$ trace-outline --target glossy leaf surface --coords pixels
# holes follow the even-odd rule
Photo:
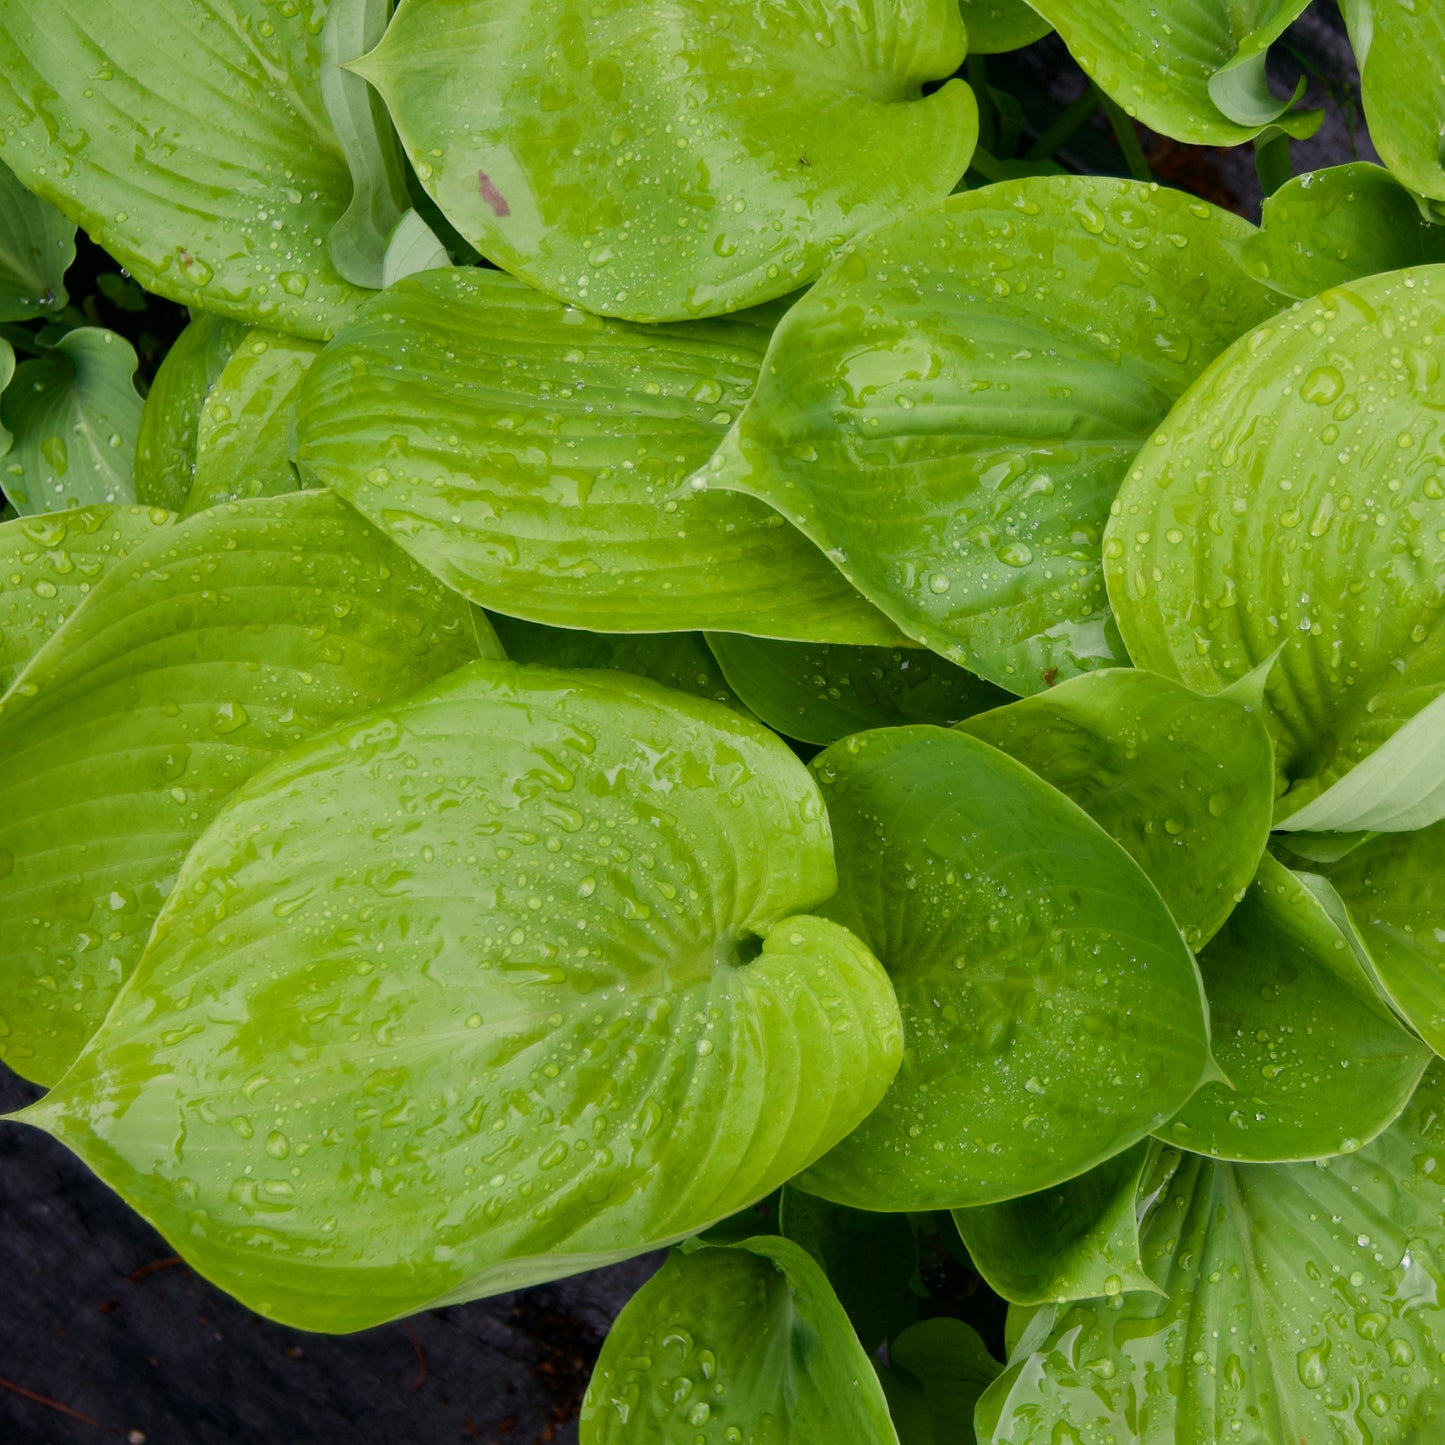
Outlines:
[[[1393,1122],[1409,1099],[1432,1055],[1423,1043],[1407,1031],[1376,992],[1369,971],[1308,888],[1285,867],[1266,854],[1253,884],[1215,939],[1198,956],[1210,1005],[1214,1054],[1229,1082],[1208,1082],[1160,1134],[1183,1148],[1224,1158],[1276,1162],[1317,1158],[1355,1150]]]
[[[197,429],[205,400],[249,331],[243,323],[201,312],[190,321],[165,356],[153,380],[142,411],[134,467],[135,492],[141,502],[178,511],[185,505],[194,484]]]
[[[1109,524],[1104,551],[1110,597],[1131,655],[1139,665],[1175,677],[1199,692],[1214,693],[1277,655],[1265,692],[1281,789],[1275,818],[1286,820],[1361,762],[1445,690],[1445,644],[1440,579],[1445,573],[1445,412],[1439,408],[1437,347],[1445,336],[1445,267],[1371,277],[1325,293],[1242,338],[1176,407],[1131,468]]]
[[[974,1266],[995,1291],[1012,1303],[1025,1305],[1114,1296],[1126,1290],[1159,1291],[1144,1270],[1140,1252],[1139,1222],[1168,1179],[1178,1155],[1152,1140],[1138,1143],[1086,1173],[1046,1191],[993,1205],[954,1211],[954,1220]]]
[[[0,972],[8,1032],[0,1041],[6,1061],[26,1077],[53,1083],[93,1033],[137,960],[184,857],[229,793],[272,758],[318,729],[411,691],[478,654],[468,608],[329,494],[297,494],[224,507],[158,533],[114,565],[18,678],[0,707],[0,747],[9,763],[0,778],[0,848],[10,864],[0,885]]]
[[[0,524],[0,696],[8,688],[34,654],[93,589],[102,576],[129,553],[175,519],[163,509],[98,505],[73,511],[12,520]]]
[[[491,620],[507,657],[514,661],[563,668],[605,668],[645,677],[664,686],[723,704],[741,712],[749,711],[728,684],[701,633],[607,634],[547,627],[496,614]]]
[[[246,335],[204,399],[197,424],[195,465],[191,492],[182,510],[186,516],[224,502],[297,490],[301,484],[291,460],[297,399],[309,368],[321,349],[319,343],[254,328]]]
[[[851,733],[884,726],[923,723],[947,725],[982,709],[1002,705],[1009,695],[928,650],[910,647],[890,648],[814,645],[752,638],[737,634],[711,633],[707,641],[728,679],[756,714],[776,730],[804,742],[827,745]]]
[[[1110,504],[1134,454],[1186,387],[1228,342],[1278,308],[1279,297],[1248,276],[1229,246],[1250,232],[1245,222],[1176,193],[1104,178],[1054,177],[988,186],[878,229],[851,246],[778,327],[756,394],[699,483],[761,497],[821,546],[856,587],[913,638],[1013,693],[1029,694],[1076,673],[1128,661],[1109,620],[1098,552]]]
[[[976,1440],[971,1424],[977,1400],[1001,1370],[975,1330],[957,1318],[938,1316],[920,1322],[889,1343],[889,1366],[878,1368],[901,1445],[958,1445]]]
[[[47,202],[29,192],[5,165],[0,162],[0,323],[60,312],[68,301],[63,279],[75,255],[75,226]]]
[[[1315,865],[1342,898],[1369,954],[1378,978],[1392,1000],[1432,1049],[1445,1055],[1445,822],[1416,832],[1383,835],[1364,841],[1337,861]]]
[[[1206,698],[1158,675],[1130,669],[1112,669],[1074,679],[1046,692],[961,722],[959,729],[1008,753],[1071,798],[1134,858],[1159,891],[1191,947],[1196,949],[1217,931],[1253,877],[1269,833],[1273,799],[1273,754],[1259,705],[1234,697]]]
[[[291,0],[283,7],[261,0],[153,0],[142,8],[116,0],[10,0],[0,43],[0,155],[27,186],[60,208],[148,288],[176,302],[305,335],[328,336],[363,295],[341,278],[327,258],[324,240],[348,204],[350,177],[323,108],[319,79],[325,0]]]
[[[808,541],[759,501],[720,494],[693,495],[681,484],[713,451],[754,385],[775,311],[655,329],[589,317],[496,272],[460,269],[424,273],[401,283],[372,304],[312,368],[298,407],[298,462],[304,474],[331,486],[446,582],[482,606],[537,622],[618,632],[724,628],[812,640],[888,643],[898,634]]]
[[[803,914],[834,885],[826,813],[805,768],[767,731],[723,708],[620,675],[478,662],[411,696],[294,748],[232,798],[191,852],[139,967],[75,1068],[26,1118],[52,1130],[156,1224],[196,1268],[264,1315],[304,1328],[340,1331],[594,1267],[683,1237],[765,1195],[847,1132],[877,1101],[898,1063],[898,1009],[879,963],[843,928]]]
[[[403,0],[381,45],[355,67],[382,92],[421,183],[469,243],[508,272],[592,311],[642,321],[675,320],[732,311],[791,292],[815,277],[841,240],[906,208],[946,196],[967,168],[978,130],[972,91],[953,81],[924,99],[921,86],[951,76],[965,55],[958,0],[843,0],[682,0],[665,7],[584,0]]]
[[[133,465],[143,403],[132,382],[138,363],[131,344],[111,331],[83,328],[67,333],[45,355],[20,363],[0,400],[0,421],[14,435],[10,451],[0,463],[0,477],[7,500],[23,515],[66,510],[83,505],[134,502]]]
[[[1171,1116],[1194,1091],[1208,1068],[1208,1031],[1198,974],[1177,928],[1139,866],[1078,807],[1009,757],[959,732],[913,726],[858,735],[833,746],[813,762],[832,816],[840,891],[821,909],[864,939],[889,969],[903,1014],[906,1046],[902,1068],[883,1103],[854,1134],[799,1179],[801,1187],[837,1202],[884,1210],[962,1207],[1032,1193],[1079,1173],[1131,1145]]]
[[[1303,92],[1303,81],[1293,98],[1273,96],[1265,76],[1267,49],[1308,6],[1309,0],[1117,0],[1102,5],[1093,0],[1029,0],[1036,10],[1048,19],[1091,78],[1129,114],[1164,135],[1196,145],[1239,145],[1271,124],[1298,138],[1316,131],[1323,112],[1298,112],[1291,108]]]
[[[1441,153],[1442,128],[1445,124],[1445,79],[1437,59],[1445,48],[1445,19],[1438,6],[1393,0],[1341,0],[1360,75],[1361,94],[1371,139],[1388,168],[1411,190],[1437,201],[1445,200],[1445,160]]]
[[[1081,1445],[1201,1445],[1217,1441],[1370,1441],[1374,1445],[1405,1445],[1437,1438],[1445,1413],[1438,1372],[1445,1330],[1439,1295],[1445,1276],[1435,1242],[1445,1201],[1441,1172],[1445,1100],[1437,1067],[1427,1078],[1401,1121],[1360,1152],[1319,1164],[1237,1165],[1186,1155],[1142,1227],[1143,1256],[1150,1275],[1167,1296],[1140,1292],[1063,1307],[1037,1349],[1015,1361],[981,1402],[976,1420],[981,1438],[1017,1445],[1070,1436]]]
[[[1050,32],[1051,24],[1022,0],[959,0],[967,31],[968,49],[971,54],[990,54],[1011,51],[1032,43]]]
[[[736,1245],[678,1250],[624,1308],[605,1343],[583,1403],[578,1435],[583,1445],[728,1445],[745,1439],[767,1445],[840,1439],[855,1445],[898,1445],[884,1397],[872,1366],[817,1263],[796,1244],[779,1237],[757,1237]]]

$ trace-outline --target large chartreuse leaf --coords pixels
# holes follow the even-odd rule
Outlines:
[[[988,54],[1010,51],[1032,43],[1048,33],[1051,27],[1049,22],[1022,0],[959,0],[967,31],[968,48],[971,53]]]
[[[912,637],[1014,693],[1032,693],[1066,676],[1127,660],[1109,619],[1098,553],[1110,503],[1132,457],[1185,388],[1230,341],[1278,308],[1281,299],[1247,274],[1230,246],[1251,232],[1245,222],[1178,193],[1107,178],[1053,177],[990,186],[885,226],[852,245],[778,327],[755,397],[696,485],[747,492],[772,504],[821,546],[856,587]]]
[[[1014,1304],[1040,1304],[1118,1295],[1127,1290],[1159,1291],[1145,1271],[1140,1250],[1139,1222],[1173,1172],[1179,1155],[1153,1140],[1142,1141],[1084,1174],[1048,1190],[992,1205],[954,1211],[953,1217],[973,1265],[995,1291]]]
[[[977,1417],[980,1438],[1002,1445],[1057,1441],[1083,1445],[1212,1445],[1216,1442],[1417,1445],[1440,1439],[1445,1416],[1439,1373],[1445,1321],[1439,1298],[1445,1279],[1438,1242],[1445,1205],[1445,1095],[1438,1067],[1426,1079],[1400,1122],[1358,1153],[1317,1164],[1237,1165],[1186,1155],[1145,1221],[1142,1234],[1144,1264],[1164,1295],[1140,1292],[1061,1307],[1031,1352],[1025,1349],[981,1402]]]
[[[948,194],[967,168],[977,135],[977,110],[968,86],[953,81],[924,99],[921,86],[950,76],[964,58],[965,38],[956,0],[679,0],[664,6],[605,0],[403,0],[380,47],[354,67],[382,91],[418,177],[459,232],[485,256],[537,287],[594,311],[647,322],[733,311],[787,293],[813,279],[842,239],[901,210]]]
[[[303,473],[336,490],[444,581],[483,606],[542,623],[615,632],[719,628],[809,640],[888,644],[898,635],[809,542],[769,508],[752,499],[692,493],[681,482],[710,455],[750,393],[777,314],[773,311],[652,329],[588,316],[494,271],[435,270],[403,281],[372,303],[311,368],[299,405],[297,459]]]
[[[0,162],[0,323],[60,312],[68,300],[62,280],[75,255],[75,227],[50,204],[25,189],[7,166]]]
[[[707,641],[729,681],[754,712],[778,732],[805,742],[827,745],[851,733],[879,727],[912,723],[951,724],[983,708],[1000,706],[1009,696],[930,650],[911,647],[884,648],[784,642],[724,633],[711,633]]]
[[[888,1343],[888,1365],[877,1367],[901,1445],[971,1445],[976,1439],[971,1424],[978,1398],[1002,1370],[974,1329],[958,1319],[942,1315],[919,1322]]]
[[[1268,854],[1246,896],[1198,959],[1211,1011],[1213,1051],[1228,1080],[1207,1083],[1160,1134],[1189,1150],[1228,1159],[1282,1162],[1354,1151],[1393,1122],[1408,1102],[1432,1054],[1401,1022],[1376,991],[1371,971],[1308,887]]]
[[[1010,754],[1080,805],[1133,857],[1155,885],[1192,948],[1198,948],[1217,931],[1251,881],[1268,838],[1273,798],[1273,756],[1256,694],[1205,698],[1170,680],[1134,669],[1112,669],[1074,679],[1051,690],[961,722],[958,728]]]
[[[1414,832],[1385,834],[1364,841],[1335,862],[1314,865],[1343,900],[1374,965],[1375,974],[1393,1002],[1436,1053],[1445,1054],[1445,823]]]
[[[859,734],[832,747],[813,762],[833,820],[840,890],[821,910],[865,939],[890,972],[903,1012],[906,1046],[902,1068],[883,1103],[851,1136],[799,1179],[802,1188],[838,1202],[880,1210],[944,1208],[987,1203],[1039,1190],[1086,1170],[1160,1126],[1190,1097],[1210,1067],[1205,1006],[1196,966],[1157,892],[1130,856],[1075,804],[1009,757],[964,734],[924,726]]]
[[[1393,174],[1414,192],[1436,201],[1445,200],[1445,156],[1441,156],[1445,119],[1445,14],[1437,4],[1412,0],[1340,0],[1359,68],[1362,98],[1372,143]]]
[[[187,851],[230,792],[271,758],[321,728],[407,693],[478,654],[468,607],[329,494],[300,493],[221,508],[154,535],[111,568],[15,681],[0,707],[0,854],[8,864],[0,884],[0,1010],[6,1021],[0,1053],[20,1073],[49,1084],[64,1071],[96,1028],[136,961]]]
[[[174,520],[173,514],[158,508],[98,505],[68,512],[14,519],[0,524],[0,696],[5,692],[31,658],[115,564]]]
[[[1318,128],[1324,112],[1298,112],[1291,109],[1306,88],[1303,79],[1292,98],[1274,97],[1266,80],[1266,58],[1269,47],[1308,6],[1308,0],[1068,0],[1028,0],[1053,25],[1090,77],[1129,113],[1158,132],[1195,145],[1235,145],[1249,140],[1270,125],[1298,138],[1310,135]]]
[[[729,686],[703,636],[697,633],[611,634],[555,628],[494,614],[490,620],[509,660],[565,668],[605,668],[645,677],[665,686],[719,702],[741,712],[749,711]]]
[[[1445,411],[1440,404],[1440,346],[1445,340],[1445,267],[1376,275],[1322,294],[1240,340],[1186,395],[1140,454],[1117,498],[1103,548],[1109,594],[1133,660],[1202,692],[1215,692],[1274,657],[1265,695],[1279,774],[1276,818],[1315,829],[1303,808],[1383,745],[1445,690],[1445,590]],[[1445,731],[1436,726],[1425,739],[1406,734],[1401,747],[1429,746],[1438,757]],[[1337,816],[1324,826],[1341,829],[1379,826]]]
[[[129,342],[112,332],[94,327],[70,331],[40,357],[22,362],[0,400],[0,423],[14,435],[11,447],[0,466],[0,483],[8,501],[24,516],[99,503],[135,502],[133,467],[143,403],[132,382],[139,361]]]
[[[578,1435],[583,1445],[726,1445],[746,1440],[761,1445],[811,1445],[833,1440],[855,1445],[898,1445],[878,1378],[819,1266],[804,1250],[784,1237],[754,1237],[737,1245],[690,1247],[676,1253],[621,1311],[602,1349],[582,1407]]]
[[[347,208],[351,190],[348,170],[323,109],[320,75],[325,0],[212,0],[153,0],[142,8],[118,0],[8,0],[0,40],[0,155],[26,185],[78,222],[149,289],[181,303],[311,336],[328,336],[363,295],[336,272],[324,247],[329,230]]]
[[[1445,226],[1431,224],[1421,214],[1417,199],[1385,169],[1373,164],[1356,162],[1302,174],[1288,181],[1264,201],[1261,229],[1240,242],[1240,256],[1252,272],[1287,296],[1301,300],[1368,275],[1445,260]]]
[[[807,771],[772,734],[729,710],[620,674],[480,661],[409,697],[298,746],[236,793],[191,851],[139,966],[81,1059],[27,1119],[55,1132],[160,1229],[196,1268],[263,1314],[306,1328],[339,1331],[581,1270],[686,1236],[769,1192],[848,1132],[880,1099],[902,1048],[897,1005],[878,961],[835,923],[797,913],[829,894],[835,880],[825,810]]]
[[[192,489],[181,511],[186,516],[227,501],[298,490],[300,483],[291,460],[296,402],[308,371],[320,349],[319,343],[253,328],[240,343],[204,399],[197,422]]]
[[[140,502],[179,511],[185,504],[194,484],[197,430],[204,402],[249,331],[245,324],[202,312],[193,318],[166,354],[154,378],[142,412],[134,465],[134,486]]]

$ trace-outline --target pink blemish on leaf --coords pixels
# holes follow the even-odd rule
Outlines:
[[[478,188],[481,199],[487,203],[498,217],[506,217],[510,215],[510,206],[484,171],[478,170]]]

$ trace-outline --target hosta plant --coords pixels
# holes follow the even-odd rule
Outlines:
[[[1445,230],[1437,229],[1445,37],[1428,6],[1345,5],[1380,156],[1286,179],[1279,160],[1319,122],[1265,68],[1304,2],[1013,0],[400,0],[7,2],[0,35],[0,1059],[45,1092],[12,1119],[70,1147],[208,1278],[272,1320],[340,1333],[674,1247],[614,1325],[580,1414],[586,1445],[1001,1442],[1428,1441],[1445,1428],[1445,1098]],[[190,311],[157,370],[66,291],[79,226],[147,291]],[[1178,144],[1255,144],[1270,194],[1259,223],[1149,177],[1136,120]],[[1060,115],[984,61],[1053,32],[1092,79]],[[1095,108],[1110,119],[1121,174],[1091,174],[1066,144]]]

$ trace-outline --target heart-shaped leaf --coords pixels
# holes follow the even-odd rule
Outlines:
[[[1308,301],[1239,341],[1181,400],[1130,469],[1108,527],[1104,553],[1110,598],[1134,662],[1214,693],[1273,658],[1265,696],[1280,779],[1276,817],[1286,821],[1385,743],[1445,690],[1445,411],[1439,406],[1439,363],[1432,351],[1445,339],[1445,266],[1368,277]],[[1425,741],[1439,753],[1445,734],[1436,727]]]
[[[1185,1154],[1142,1227],[1142,1258],[1163,1295],[1139,1292],[1042,1311],[1042,1340],[1019,1354],[981,1402],[976,1417],[980,1438],[1000,1442],[1127,1440],[1142,1445],[1175,1445],[1182,1441],[1370,1441],[1374,1445],[1408,1445],[1438,1438],[1445,1415],[1438,1373],[1445,1323],[1439,1298],[1445,1279],[1436,1245],[1445,1199],[1441,1161],[1445,1143],[1445,1091],[1436,1067],[1398,1123],[1360,1152],[1318,1164],[1238,1165]]]
[[[578,1435],[583,1445],[666,1445],[684,1441],[816,1441],[835,1437],[852,1445],[899,1445],[878,1379],[818,1264],[800,1247],[783,1237],[755,1237],[736,1245],[692,1247],[675,1253],[621,1311],[604,1345],[582,1406]]]
[[[906,1047],[902,1068],[883,1103],[850,1137],[798,1179],[802,1188],[838,1202],[876,1210],[914,1210],[983,1204],[1041,1190],[1090,1168],[1162,1125],[1190,1097],[1210,1067],[1206,1015],[1198,973],[1176,925],[1137,863],[1076,805],[1011,758],[960,732],[910,726],[859,735],[835,745],[814,761],[834,827],[840,891],[820,910],[862,937],[890,971],[903,1013]]]
[[[1432,1056],[1429,1049],[1405,1029],[1375,989],[1372,973],[1309,889],[1285,867],[1266,854],[1248,893],[1198,959],[1210,1005],[1214,1054],[1228,1080],[1207,1083],[1160,1135],[1194,1152],[1230,1159],[1280,1163],[1354,1151],[1393,1122],[1407,1103]]]
[[[175,519],[164,509],[99,505],[68,512],[13,519],[0,525],[0,696],[6,691],[33,656],[91,591],[103,575],[129,553]]]
[[[335,489],[440,578],[482,606],[545,624],[620,632],[717,628],[820,641],[890,643],[898,634],[806,539],[757,500],[689,492],[681,483],[712,452],[754,386],[777,311],[651,329],[591,317],[496,272],[456,268],[412,277],[374,301],[312,367],[299,404],[297,458],[303,474]]]
[[[62,279],[74,259],[76,227],[47,202],[27,190],[4,164],[0,162],[0,323],[60,312],[68,301]]]
[[[185,855],[230,792],[271,758],[321,728],[407,693],[478,654],[468,607],[329,494],[299,493],[224,507],[159,532],[114,564],[56,634],[36,653],[0,705],[0,849],[10,864],[0,885],[0,973],[7,1032],[0,1040],[0,1053],[18,1072],[49,1084],[66,1069],[100,1022],[138,958]]]
[[[1049,691],[961,722],[958,728],[1013,756],[1077,803],[1134,858],[1160,892],[1191,948],[1197,949],[1217,931],[1251,881],[1268,839],[1273,802],[1273,756],[1259,701],[1254,697],[1203,697],[1167,679],[1131,668],[1080,676]]]
[[[65,334],[44,356],[22,362],[0,400],[0,420],[14,437],[0,469],[6,499],[23,515],[59,511],[99,503],[134,503],[133,467],[143,403],[132,382],[139,362],[130,343],[110,331],[83,327]]]
[[[123,264],[146,288],[180,303],[309,336],[329,336],[364,294],[340,277],[327,257],[325,239],[348,205],[351,189],[347,166],[325,114],[320,81],[325,0],[232,0],[200,7],[191,0],[152,0],[142,8],[115,0],[10,0],[0,36],[0,155],[26,186],[53,203]]]
[[[780,323],[753,399],[697,484],[755,495],[775,507],[822,547],[859,591],[917,640],[1013,693],[1032,693],[1072,674],[1127,661],[1109,618],[1098,552],[1110,504],[1134,454],[1185,388],[1230,341],[1278,308],[1281,298],[1246,273],[1230,246],[1251,232],[1245,222],[1175,192],[1105,178],[1052,177],[990,186],[879,228],[851,246]]]
[[[202,312],[193,318],[166,354],[154,378],[141,415],[134,468],[134,483],[139,501],[178,512],[186,503],[194,484],[197,430],[204,402],[249,331],[244,324]]]
[[[220,503],[252,497],[277,495],[299,489],[300,482],[292,462],[296,403],[308,370],[321,349],[319,343],[255,328],[245,336],[203,400],[196,428],[194,482],[181,514],[191,515]]]
[[[952,81],[925,98],[921,86],[951,76],[964,58],[965,40],[957,0],[841,0],[678,0],[664,7],[586,0],[403,0],[380,47],[353,67],[381,90],[419,179],[466,240],[504,269],[556,296],[603,314],[653,322],[729,312],[786,294],[811,281],[843,239],[903,209],[947,195],[967,168],[977,135],[977,110],[968,86]]]
[[[612,671],[569,672],[485,661],[295,748],[235,794],[191,851],[143,958],[96,1037],[56,1089],[23,1117],[53,1131],[151,1220],[198,1270],[265,1315],[303,1328],[340,1331],[574,1272],[683,1238],[768,1193],[847,1133],[877,1102],[897,1066],[902,1039],[895,999],[877,960],[836,923],[799,915],[834,887],[826,813],[806,770],[771,733],[728,710]]]
[[[1310,0],[1110,0],[1028,0],[1050,22],[1093,80],[1131,115],[1161,133],[1191,144],[1229,146],[1248,141],[1269,125],[1299,139],[1313,134],[1324,116],[1322,111],[1299,112],[1292,109],[1305,90],[1303,79],[1292,98],[1274,97],[1265,78],[1267,49],[1307,7]]]
[[[929,650],[911,647],[890,648],[792,643],[725,633],[710,633],[707,641],[728,679],[753,712],[778,731],[804,742],[826,745],[860,730],[912,723],[950,724],[984,708],[997,707],[1008,700],[1008,695]]]
[[[953,1216],[972,1263],[992,1289],[1014,1304],[1040,1304],[1118,1295],[1127,1290],[1160,1291],[1145,1271],[1140,1248],[1139,1223],[1171,1176],[1177,1155],[1169,1150],[1167,1166],[1161,1158],[1167,1151],[1156,1140],[1138,1143],[1086,1173],[1046,1191],[987,1206],[954,1211]]]

